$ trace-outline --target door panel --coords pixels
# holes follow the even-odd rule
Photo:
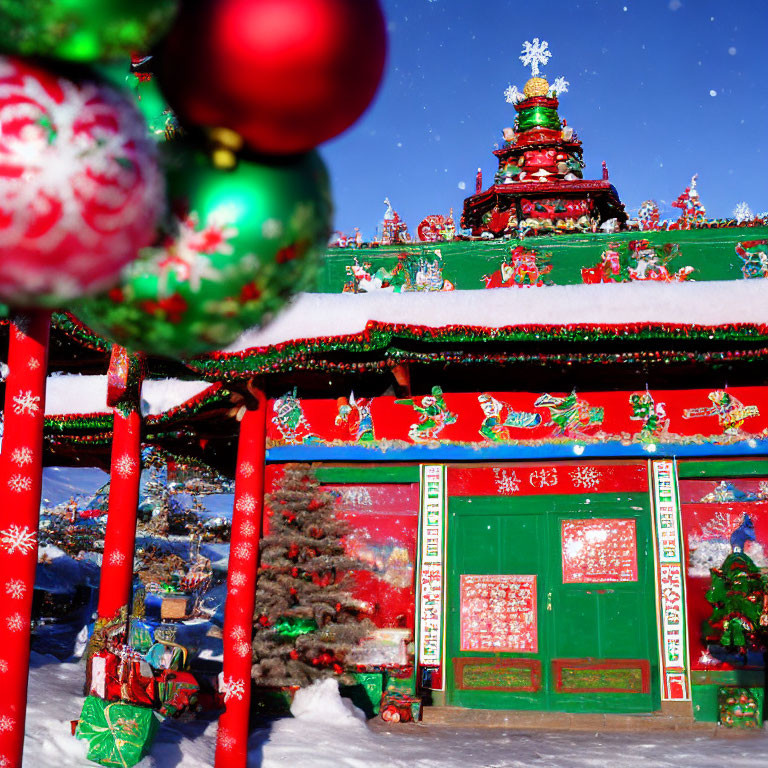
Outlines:
[[[657,650],[649,504],[647,495],[592,494],[590,499],[567,496],[497,497],[493,496],[451,497],[448,504],[447,667],[447,699],[450,704],[469,707],[511,709],[551,709],[563,711],[651,711],[659,707]],[[538,646],[536,653],[461,651],[460,575],[536,575],[537,596],[536,619]],[[605,572],[616,581],[590,581],[588,572],[583,583],[563,583],[562,521],[596,521],[594,528],[623,528],[626,548],[628,520],[633,520],[636,554],[636,572],[620,558],[621,572]]]

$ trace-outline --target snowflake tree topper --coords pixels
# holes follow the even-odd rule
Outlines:
[[[546,65],[552,54],[549,50],[548,41],[540,41],[537,36],[532,42],[526,40],[523,44],[522,55],[519,57],[525,67],[530,66],[532,76],[535,77],[539,76],[539,65]]]

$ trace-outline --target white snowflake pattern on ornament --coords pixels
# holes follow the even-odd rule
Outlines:
[[[1,539],[0,540],[5,547],[8,554],[12,554],[17,551],[24,554],[36,547],[36,531],[31,530],[29,527],[12,524],[8,528],[0,532]]]
[[[570,475],[574,487],[592,490],[598,488],[602,479],[602,472],[590,466],[578,466]]]
[[[249,521],[244,521],[240,528],[240,532],[243,537],[250,538],[256,533],[256,527],[253,523]]]
[[[10,616],[6,620],[6,625],[10,631],[15,632],[19,632],[23,630],[26,626],[26,622],[24,618],[19,612]]]
[[[245,514],[252,514],[256,508],[256,500],[254,496],[246,493],[241,496],[239,496],[235,504],[236,510]]]
[[[5,586],[5,592],[13,599],[22,599],[26,593],[27,587],[23,580],[19,579],[10,579]]]
[[[234,571],[230,576],[230,583],[235,586],[239,587],[245,585],[247,581],[247,576],[244,572],[240,571]]]
[[[253,553],[253,547],[251,543],[247,542],[240,542],[235,546],[234,551],[234,557],[241,559],[247,559],[251,557]]]
[[[227,681],[226,677],[223,681],[222,687],[224,694],[224,701],[226,702],[231,699],[242,700],[245,694],[245,681],[235,679],[230,677]]]
[[[239,474],[244,478],[248,478],[252,476],[255,470],[253,464],[249,462],[244,462],[239,465],[238,470]]]
[[[13,730],[16,724],[16,720],[11,717],[3,714],[0,718],[0,732],[8,732]]]
[[[28,368],[33,371],[38,369],[41,365],[41,361],[34,357],[30,357],[28,361]]]
[[[16,493],[26,492],[30,490],[32,486],[32,481],[31,477],[15,474],[8,479],[7,483],[10,490]]]
[[[27,447],[20,447],[13,450],[11,454],[11,461],[19,466],[24,466],[33,462],[33,454],[31,449]]]
[[[129,478],[135,474],[137,467],[137,462],[132,457],[127,454],[125,454],[118,458],[114,466],[116,473],[121,477],[125,479]]]
[[[236,653],[244,658],[252,655],[252,649],[251,645],[247,642],[243,641],[236,644],[234,649]]]
[[[21,391],[13,397],[13,410],[16,415],[35,415],[40,409],[40,403],[41,397],[33,395],[31,389],[25,391]]]
[[[111,565],[122,565],[126,560],[126,556],[122,551],[116,550],[111,552],[108,558],[108,563]]]
[[[8,661],[4,659],[0,659],[0,673],[4,673],[8,672],[9,668],[9,666]]]

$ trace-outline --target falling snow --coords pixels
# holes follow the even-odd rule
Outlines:
[[[1,539],[0,540],[5,547],[8,554],[12,554],[17,551],[23,554],[36,548],[36,531],[31,530],[29,527],[12,524],[9,528],[0,532]]]
[[[27,390],[19,393],[13,397],[13,410],[16,415],[35,415],[40,409],[40,403],[41,397],[33,395],[31,390]]]

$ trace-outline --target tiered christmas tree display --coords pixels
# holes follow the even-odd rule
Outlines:
[[[627,220],[627,215],[615,189],[610,183],[604,163],[602,180],[582,180],[583,161],[581,143],[572,129],[558,115],[558,95],[567,91],[568,81],[559,76],[551,86],[539,73],[539,65],[546,64],[551,55],[547,42],[534,38],[533,43],[526,41],[520,58],[524,65],[532,67],[532,75],[521,94],[516,86],[510,86],[505,93],[507,101],[513,104],[518,114],[514,127],[503,129],[505,145],[493,152],[499,163],[493,186],[481,192],[482,178],[479,173],[476,194],[464,200],[462,226],[471,230],[474,237],[489,233],[495,237],[522,232],[534,234],[562,231],[566,232],[591,230],[612,218],[620,225]]]
[[[709,620],[705,621],[702,628],[705,641],[746,655],[748,651],[762,650],[768,635],[768,615],[766,611],[766,583],[759,569],[750,557],[737,549],[726,558],[721,568],[711,568],[711,586],[705,596],[714,607]]]
[[[308,465],[295,464],[286,466],[278,488],[266,498],[269,531],[261,543],[261,563],[257,584],[253,645],[254,657],[252,676],[256,685],[273,686],[304,685],[318,678],[344,674],[347,654],[373,629],[362,613],[363,605],[351,595],[348,577],[351,571],[363,567],[360,562],[346,554],[343,539],[347,531],[347,523],[335,515],[333,496],[322,490]]]

